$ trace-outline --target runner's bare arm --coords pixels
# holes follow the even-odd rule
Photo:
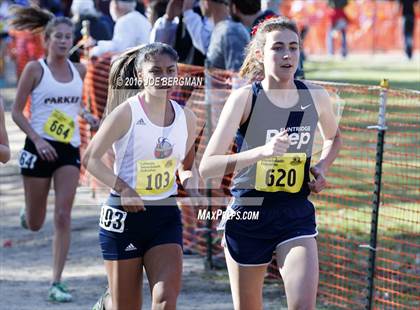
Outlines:
[[[184,111],[187,123],[188,138],[186,148],[186,153],[185,157],[178,170],[181,183],[191,197],[191,194],[195,194],[198,189],[199,183],[199,177],[197,169],[195,162],[195,141],[197,137],[197,118],[195,114],[188,108],[184,106]]]
[[[83,82],[86,75],[86,68],[83,64],[79,63],[73,63],[79,73],[81,79],[82,79]],[[88,112],[85,107],[83,100],[80,100],[80,103],[81,109],[79,113],[80,116],[84,118],[83,113],[88,113]]]
[[[80,106],[79,115],[88,122],[91,127],[91,129],[96,130],[99,126],[99,121],[91,112],[86,109],[85,104],[81,99],[80,104]],[[83,82],[86,75],[86,68],[83,64],[79,63],[74,63],[74,65],[78,71]]]
[[[130,187],[127,183],[113,173],[112,169],[106,166],[102,160],[103,156],[111,147],[113,143],[125,135],[130,128],[132,115],[130,104],[127,102],[122,104],[110,113],[105,119],[99,130],[89,144],[82,162],[88,171],[100,181],[120,194],[121,198],[121,204],[126,212],[132,212],[145,211],[142,199],[134,189]]]
[[[308,83],[318,112],[319,118],[318,126],[323,138],[323,144],[321,154],[318,163],[311,167],[310,170],[311,174],[316,178],[309,182],[308,185],[311,191],[315,193],[319,193],[326,187],[327,183],[325,175],[331,165],[338,155],[339,150],[341,146],[341,138],[339,129],[333,110],[329,95],[326,90],[319,86],[310,84]]]
[[[79,73],[82,80],[83,81],[85,77],[87,69],[86,71],[86,69],[85,65],[81,63],[74,63],[74,65]]]
[[[311,84],[310,88],[318,110],[319,118],[318,126],[323,138],[323,145],[321,155],[319,161],[315,166],[321,169],[325,174],[329,168],[337,157],[342,143],[340,131],[336,119],[328,92],[320,86]]]
[[[87,147],[82,163],[90,173],[103,183],[116,191],[116,192],[121,193],[125,188],[130,187],[125,182],[116,176],[110,168],[106,166],[102,160],[105,153],[111,148],[113,143],[128,132],[131,122],[131,109],[128,103],[122,104],[106,117],[102,125]]]
[[[10,159],[10,151],[8,138],[5,125],[4,110],[3,103],[0,96],[0,162],[5,163]]]
[[[23,113],[27,100],[30,95],[32,91],[40,81],[42,76],[42,68],[38,61],[31,61],[26,65],[20,78],[18,83],[15,101],[12,107],[12,119],[27,136],[31,140],[35,143],[36,140],[41,138],[33,129],[29,122]]]
[[[15,101],[12,107],[12,119],[34,144],[41,159],[46,160],[51,162],[56,160],[58,156],[56,150],[33,129],[28,120],[23,113],[27,100],[33,90],[41,81],[43,70],[38,61],[30,61],[25,67],[18,84]]]
[[[83,82],[86,74],[86,68],[83,64],[79,63],[74,63],[74,65],[79,73],[81,79],[82,79]],[[83,100],[80,100],[80,106],[79,115],[83,118],[85,118],[85,114],[89,113],[90,112],[86,110]]]
[[[284,153],[287,139],[283,132],[273,138],[273,142],[269,146],[268,144],[242,152],[230,155],[226,155],[228,148],[232,142],[236,132],[239,127],[247,118],[250,112],[252,97],[252,91],[249,85],[232,92],[225,105],[222,112],[215,130],[204,153],[199,169],[202,177],[209,178],[222,176],[244,168],[251,165],[264,158]]]

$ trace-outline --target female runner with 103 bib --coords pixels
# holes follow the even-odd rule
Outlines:
[[[111,74],[121,74],[118,78],[110,77],[111,82],[121,80],[128,69],[134,75],[126,81],[155,81],[145,85],[143,90],[123,102],[106,117],[101,127],[89,145],[83,163],[92,174],[111,188],[110,196],[101,209],[99,237],[107,274],[111,298],[106,294],[99,300],[93,309],[139,309],[142,303],[141,292],[142,288],[143,266],[146,270],[152,295],[152,309],[175,309],[177,297],[181,286],[182,260],[182,226],[179,209],[174,198],[177,194],[176,172],[179,172],[180,179],[185,188],[190,187],[197,189],[197,173],[193,174],[194,146],[196,127],[196,118],[190,110],[169,99],[171,86],[162,87],[163,81],[177,76],[177,64],[178,56],[171,46],[160,43],[153,43],[128,52],[125,63],[121,64],[123,72],[115,72],[111,67]],[[114,171],[105,165],[103,157],[112,146],[115,156]],[[126,82],[125,77],[122,82],[110,87],[120,88]],[[187,182],[194,186],[186,186]]]

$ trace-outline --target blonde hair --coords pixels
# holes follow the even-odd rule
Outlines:
[[[299,31],[295,22],[285,17],[274,17],[276,18],[271,18],[264,21],[259,24],[255,33],[253,37],[246,47],[246,54],[245,59],[239,73],[241,77],[249,78],[251,80],[260,79],[264,77],[264,64],[255,57],[256,51],[259,50],[263,50],[264,46],[266,42],[266,34],[275,31],[287,29],[295,32],[298,36],[300,41]]]

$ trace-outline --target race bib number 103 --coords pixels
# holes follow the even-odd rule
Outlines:
[[[101,213],[100,217],[99,226],[104,229],[108,231],[121,233],[124,231],[125,221],[125,220],[127,216],[127,212],[105,205],[103,205],[101,209]]]
[[[137,161],[137,181],[136,190],[139,195],[158,195],[165,192],[169,191],[174,185],[175,179],[176,159],[167,159],[141,160]]]

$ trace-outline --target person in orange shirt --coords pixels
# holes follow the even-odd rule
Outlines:
[[[328,4],[332,8],[329,15],[331,23],[330,29],[327,33],[327,47],[329,54],[334,55],[334,38],[336,34],[340,32],[342,36],[341,45],[341,53],[343,57],[346,57],[348,52],[347,47],[346,31],[349,20],[344,10],[349,1],[346,0],[329,0]]]

